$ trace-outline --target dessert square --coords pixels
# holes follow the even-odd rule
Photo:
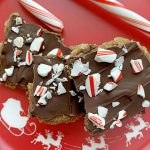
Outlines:
[[[94,135],[101,134],[107,130],[111,129],[115,127],[122,127],[122,120],[144,111],[146,106],[146,104],[149,100],[150,96],[148,92],[150,87],[150,58],[147,50],[136,42],[121,38],[117,38],[113,41],[104,43],[93,51],[85,54],[81,54],[77,57],[71,60],[70,64],[70,73],[73,79],[76,89],[83,97],[85,105],[86,116],[85,117],[85,129]]]
[[[69,77],[69,75],[67,69],[67,65],[65,65],[64,60],[58,57],[54,57],[48,58],[40,56],[34,56],[34,64],[35,62],[34,69],[34,75],[33,84],[29,84],[28,87],[30,104],[29,109],[30,116],[35,117],[37,117],[40,121],[51,124],[55,124],[67,122],[72,122],[78,119],[82,116],[84,110],[83,101],[81,102],[80,103],[79,98],[73,90],[73,84]]]
[[[33,79],[33,66],[34,62],[33,57],[35,55],[47,56],[48,55],[58,55],[59,57],[63,57],[66,55],[70,54],[70,49],[66,47],[62,44],[62,40],[59,34],[51,33],[47,31],[39,26],[34,24],[29,24],[24,21],[17,13],[13,13],[6,22],[5,25],[5,36],[4,41],[1,45],[0,49],[1,53],[1,60],[0,77],[0,81],[12,87],[16,87],[18,85],[24,87],[25,89],[28,83],[32,83]]]

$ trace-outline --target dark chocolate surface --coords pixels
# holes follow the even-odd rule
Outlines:
[[[18,67],[16,62],[14,62],[13,57],[15,48],[12,43],[7,42],[8,38],[12,40],[20,36],[24,38],[24,42],[27,37],[27,34],[29,34],[32,39],[32,40],[37,37],[36,33],[41,27],[37,25],[31,24],[27,24],[23,23],[22,25],[19,25],[20,32],[17,34],[12,31],[11,32],[11,28],[16,26],[15,24],[15,20],[16,16],[14,15],[13,15],[10,20],[10,26],[6,32],[5,43],[2,50],[1,61],[1,68],[0,75],[1,77],[4,72],[4,69],[9,67],[11,66],[15,66],[15,69],[13,74],[10,78],[9,76],[6,82],[9,83],[7,84],[11,83],[14,85],[18,85],[18,84],[22,86],[26,86],[28,82],[32,83],[33,79],[33,64],[30,66],[24,66]],[[63,45],[60,41],[61,40],[59,36],[55,34],[51,33],[46,32],[48,31],[43,31],[40,37],[43,37],[44,39],[43,46],[46,48],[41,48],[40,52],[31,52],[36,55],[40,53],[42,53],[43,57],[45,55],[53,49],[56,48],[60,48],[63,52],[64,55],[70,54],[70,49],[64,46]],[[30,44],[24,43],[23,47],[18,49],[22,50],[22,54],[20,55],[21,59],[21,61],[24,61],[26,56],[26,51],[29,50],[30,46]]]
[[[78,97],[74,96],[71,96],[70,92],[68,91],[72,90],[71,86],[71,81],[68,77],[68,73],[67,72],[65,68],[63,72],[60,77],[60,78],[65,77],[69,80],[63,84],[67,92],[65,94],[59,95],[56,93],[57,89],[52,93],[52,99],[46,101],[48,102],[47,105],[43,106],[34,106],[34,108],[32,112],[31,111],[32,115],[36,116],[42,119],[43,120],[50,120],[54,118],[62,115],[75,116],[83,112],[83,110],[82,103],[79,103],[78,101]],[[51,84],[48,86],[45,85],[46,82],[50,79],[51,79],[51,74],[46,77],[42,77],[38,75],[37,70],[38,65],[41,64],[46,64],[51,66],[55,64],[59,64],[64,62],[61,59],[57,58],[51,58],[49,62],[46,58],[39,56],[35,56],[34,76],[33,85],[33,92],[42,80],[43,81],[42,86],[44,86],[49,87],[53,85]],[[32,98],[36,105],[40,97],[35,96]],[[56,81],[55,83],[57,83]]]
[[[142,84],[145,90],[146,95],[145,99],[149,100],[150,98],[149,90],[150,88],[150,64],[147,58],[146,57],[135,42],[133,42],[126,45],[127,49],[128,49],[128,53],[126,55],[122,50],[122,48],[115,47],[109,48],[114,51],[118,54],[118,58],[123,55],[125,56],[125,61],[123,65],[123,77],[120,82],[119,80],[118,86],[117,88],[109,92],[104,90],[96,96],[91,98],[87,93],[85,90],[83,93],[84,95],[85,109],[87,113],[91,112],[92,113],[98,113],[98,106],[102,106],[108,108],[108,113],[106,119],[106,124],[105,128],[106,130],[110,128],[111,123],[114,121],[113,118],[117,118],[118,112],[124,109],[127,113],[127,117],[129,117],[140,112],[144,110],[143,106],[142,108],[142,103],[144,100],[142,97],[137,95],[137,86],[138,84]],[[82,62],[84,63],[88,62],[90,63],[90,67],[88,67],[92,70],[90,74],[96,73],[100,73],[101,75],[101,80],[100,89],[103,89],[103,86],[110,81],[114,81],[110,78],[106,77],[110,74],[110,70],[114,67],[114,64],[104,63],[99,63],[94,60],[96,53],[97,52],[92,52],[91,54],[87,54],[83,57],[82,58]],[[143,63],[144,69],[141,73],[135,74],[132,73],[132,71],[130,61],[132,59],[142,59]],[[85,119],[85,123],[86,127],[91,133],[96,134],[103,132],[103,130],[96,128],[91,121],[88,120],[87,115],[86,115]],[[83,75],[75,78],[74,77],[74,81],[77,88],[79,88],[80,85],[84,85],[86,77],[88,76]],[[112,108],[112,102],[114,102],[115,101],[119,101],[120,105],[116,107]]]

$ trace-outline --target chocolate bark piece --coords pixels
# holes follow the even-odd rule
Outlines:
[[[29,112],[30,116],[38,118],[40,122],[43,122],[51,124],[56,124],[66,122],[72,122],[77,120],[83,115],[84,107],[83,102],[79,102],[79,98],[76,96],[71,96],[70,90],[71,91],[73,90],[72,83],[68,75],[67,66],[64,65],[64,61],[60,58],[56,57],[48,58],[40,56],[34,56],[34,64],[35,62],[34,69],[34,75],[33,84],[28,84],[29,99],[30,101]],[[51,92],[50,97],[46,98],[41,95],[37,94],[37,88],[38,86],[45,87],[47,88],[46,92]],[[64,66],[64,70],[63,68],[61,73],[54,70],[61,70],[61,69],[60,65]],[[48,67],[51,71],[47,74]],[[64,82],[60,79],[65,79],[65,81]],[[44,70],[40,67],[44,67]],[[42,98],[45,98],[43,102]],[[52,80],[52,82],[48,81]]]
[[[113,79],[108,77],[113,67],[114,69],[114,63],[107,63],[101,62],[99,63],[94,60],[95,58],[96,52],[87,53],[81,57],[80,56],[82,63],[86,64],[85,63],[89,62],[89,69],[91,69],[90,75],[97,73],[101,73],[100,85],[99,89],[101,89],[97,95],[92,97],[89,96],[86,90],[82,91],[84,98],[86,114],[85,119],[85,130],[89,132],[94,135],[101,134],[110,129],[110,125],[112,128],[112,124],[114,121],[114,117],[117,121],[118,117],[118,113],[124,110],[126,111],[127,115],[125,118],[123,117],[122,119],[125,119],[139,113],[144,111],[142,104],[145,99],[150,101],[150,95],[148,91],[150,87],[150,57],[146,49],[137,43],[129,41],[130,40],[125,40],[125,42],[119,42],[122,41],[120,38],[110,42],[102,45],[101,47],[115,51],[117,54],[117,58],[124,56],[125,58],[123,66],[122,74],[123,72],[123,77],[117,84],[119,85],[111,91],[107,91],[103,89],[105,84],[109,82],[114,82]],[[105,107],[108,111],[106,118],[100,117],[101,124],[104,120],[106,121],[104,127],[105,129],[98,128],[96,125],[92,123],[88,116],[89,113],[96,114],[99,116],[98,109],[99,106]],[[144,69],[141,73],[133,74],[131,64],[130,62],[132,58],[133,60],[142,59]],[[73,77],[73,79],[78,91],[81,85],[85,85],[85,81],[87,78],[86,74],[81,76]],[[143,87],[145,92],[145,97],[143,98],[137,94],[137,88],[140,83]],[[119,105],[115,107],[112,106],[112,102],[117,102]],[[127,53],[121,49],[125,48],[129,52]],[[96,123],[98,121],[93,117],[93,118]],[[77,59],[77,57],[73,62]],[[114,45],[115,42],[115,47]]]
[[[45,56],[51,51],[56,48],[60,49],[64,55],[64,56],[70,54],[70,49],[64,46],[61,39],[60,35],[53,33],[51,33],[43,29],[39,26],[34,24],[26,24],[24,20],[17,13],[13,13],[6,22],[5,25],[5,36],[4,41],[0,49],[1,53],[1,64],[0,73],[1,81],[12,87],[16,87],[18,85],[24,87],[25,89],[28,83],[32,83],[33,79],[33,67],[34,61],[32,61],[32,56],[35,55],[41,55]],[[8,69],[13,66],[14,68],[13,72],[11,76],[8,76],[5,71],[5,69]],[[28,50],[28,58],[26,55]],[[41,46],[40,44],[41,41]]]

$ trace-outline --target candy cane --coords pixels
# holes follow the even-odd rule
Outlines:
[[[102,76],[98,73],[94,73],[96,74],[88,75],[88,76],[85,82],[85,87],[87,92],[90,97],[92,97],[96,96],[99,92],[100,78]]]
[[[138,14],[128,9],[122,4],[116,0],[89,0],[94,3],[98,6],[101,7],[111,13],[116,15],[121,19],[126,22],[137,28],[145,34],[145,35],[150,36],[150,21]]]
[[[62,32],[62,31],[64,27],[63,22],[47,10],[43,7],[37,3],[32,0],[20,0],[20,3],[31,13],[43,22],[44,22],[45,26],[46,25],[53,30],[57,32]]]
[[[110,50],[102,49],[103,48],[98,48],[98,49],[97,53],[95,57],[95,61],[100,62],[102,62],[113,63],[117,57],[117,55],[114,51]]]

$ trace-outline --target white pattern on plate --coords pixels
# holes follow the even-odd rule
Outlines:
[[[128,124],[127,123],[126,128],[132,131],[130,132],[125,133],[126,140],[126,144],[127,148],[131,143],[131,141],[134,137],[136,139],[139,135],[139,139],[143,137],[143,133],[141,131],[144,129],[148,130],[150,127],[150,123],[149,122],[145,122],[141,116],[137,115],[138,116],[135,116],[136,121],[140,122],[139,123],[138,125],[134,125],[133,123]]]
[[[9,132],[15,136],[20,136],[24,134],[27,135],[33,135],[35,133],[36,129],[36,124],[32,122],[30,123],[28,123],[29,118],[26,116],[22,116],[21,117],[20,112],[24,112],[24,111],[21,106],[21,102],[18,100],[11,98],[9,98],[4,104],[3,102],[3,107],[0,112],[0,122],[7,128]],[[28,129],[30,132],[31,133],[26,133],[25,130],[24,130],[27,125],[32,126],[34,127],[33,131],[31,131]],[[11,128],[19,129],[17,130],[21,132],[19,134],[12,131]]]
[[[108,144],[105,143],[105,139],[104,136],[100,136],[98,139],[101,141],[99,143],[95,142],[94,138],[87,138],[87,142],[91,145],[90,146],[86,145],[82,145],[82,150],[93,150],[102,149],[102,148],[106,150],[108,150]]]
[[[57,139],[55,140],[53,137],[53,133],[48,130],[45,130],[46,139],[40,132],[35,139],[34,138],[32,142],[31,140],[31,143],[36,144],[37,142],[41,142],[44,147],[45,145],[44,149],[46,150],[49,150],[51,146],[51,145],[56,147],[55,150],[61,150],[62,146],[61,144],[62,138],[65,136],[61,133],[63,132],[58,131],[57,135]]]

